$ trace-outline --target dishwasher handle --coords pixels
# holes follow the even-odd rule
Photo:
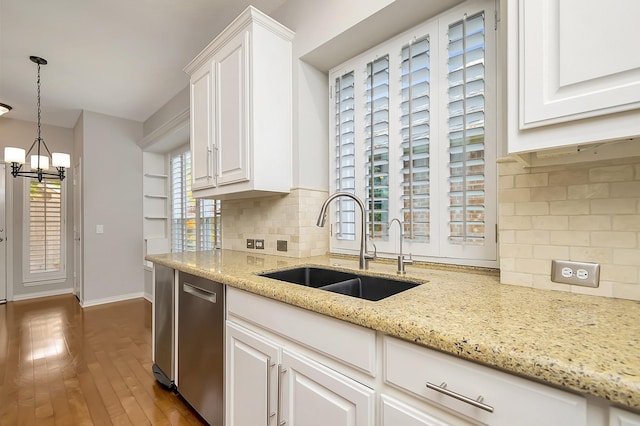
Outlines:
[[[191,294],[194,296],[202,299],[212,303],[216,303],[217,297],[215,292],[210,292],[197,287],[192,284],[183,281],[183,292]]]

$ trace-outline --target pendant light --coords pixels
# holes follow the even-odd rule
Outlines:
[[[11,106],[3,103],[0,103],[0,115],[2,115],[9,112],[12,108]]]
[[[37,136],[26,155],[24,149],[11,147],[5,147],[4,154],[4,161],[11,164],[11,174],[15,177],[20,176],[30,178],[36,178],[40,183],[45,179],[58,179],[62,181],[65,177],[65,169],[70,167],[70,155],[65,153],[51,153],[44,140],[41,136],[41,106],[40,87],[40,66],[48,64],[45,59],[35,56],[30,56],[30,60],[37,65]],[[22,170],[26,158],[33,153],[30,158],[30,170]],[[57,172],[49,171],[49,165],[54,166]]]

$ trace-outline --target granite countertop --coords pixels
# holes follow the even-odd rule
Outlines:
[[[500,284],[496,273],[408,265],[406,279],[425,283],[384,300],[372,302],[257,276],[256,273],[303,265],[331,266],[340,269],[357,269],[357,259],[323,256],[299,259],[224,250],[210,252],[181,253],[147,256],[147,260],[372,329],[431,348],[579,393],[598,396],[635,411],[640,411],[640,302],[526,288]],[[369,273],[395,276],[395,264],[375,261],[370,263]]]

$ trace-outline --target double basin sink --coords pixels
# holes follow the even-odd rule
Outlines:
[[[259,274],[260,276],[341,294],[372,301],[377,301],[402,292],[417,286],[421,283],[355,273],[317,267],[300,267],[296,268]]]

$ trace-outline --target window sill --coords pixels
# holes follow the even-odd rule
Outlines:
[[[66,276],[62,277],[51,278],[39,279],[31,279],[23,280],[23,285],[26,287],[30,287],[50,285],[64,283],[67,281],[67,277]]]

